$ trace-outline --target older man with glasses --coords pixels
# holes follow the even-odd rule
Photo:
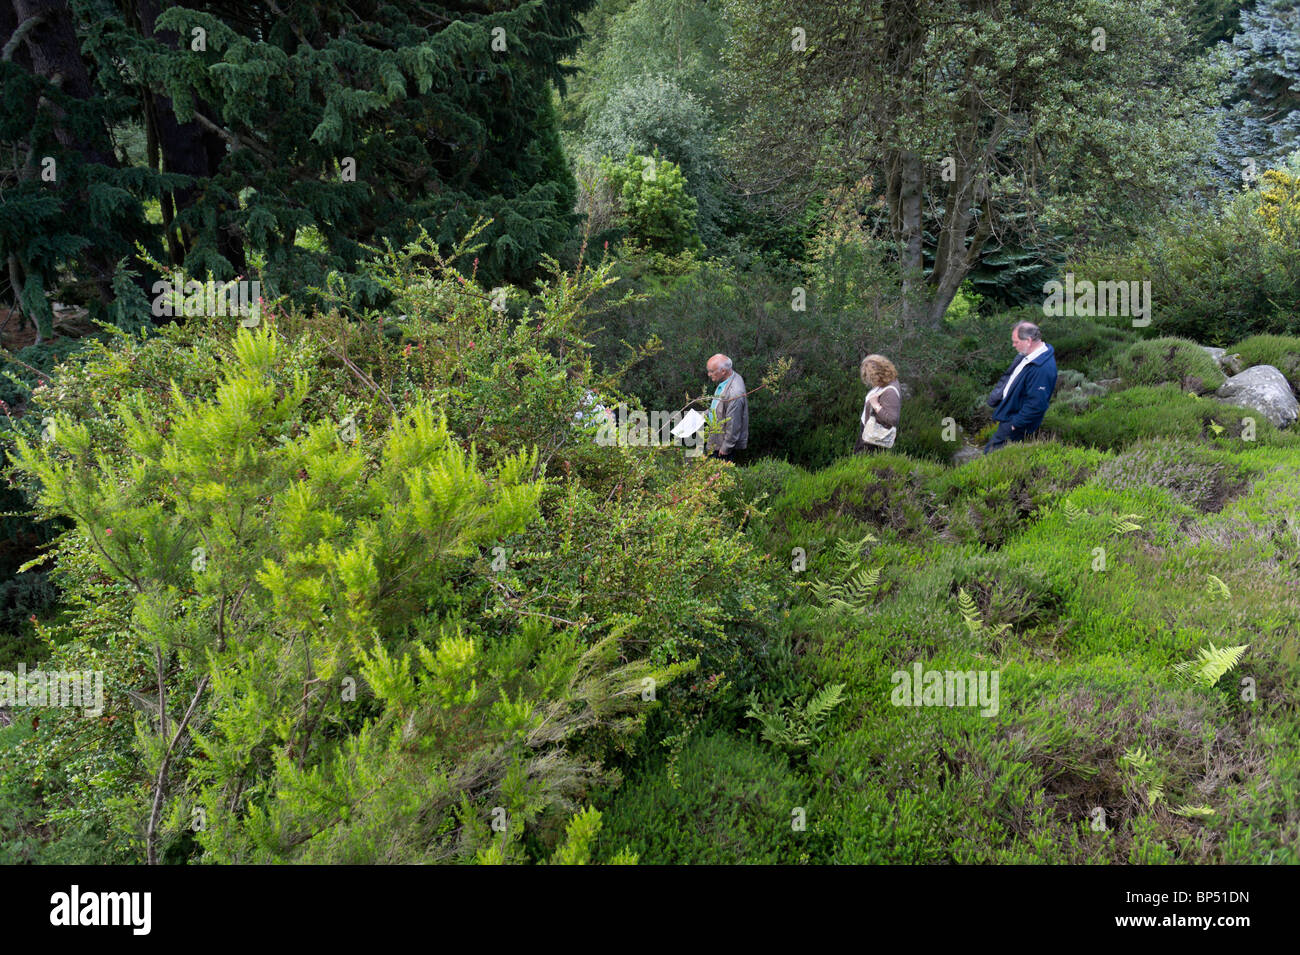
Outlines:
[[[732,361],[728,356],[717,354],[709,359],[706,366],[707,374],[716,387],[708,417],[710,422],[719,426],[708,438],[708,448],[711,453],[722,459],[739,464],[743,458],[748,438],[748,406],[745,382],[742,376],[734,370]]]

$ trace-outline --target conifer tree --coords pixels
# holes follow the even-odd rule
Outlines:
[[[362,244],[403,243],[425,228],[448,247],[479,218],[491,218],[477,276],[486,283],[530,284],[544,255],[561,253],[573,234],[575,187],[560,146],[551,95],[572,69],[561,65],[581,41],[577,17],[592,0],[523,0],[487,5],[473,2],[217,3],[162,8],[155,0],[23,0],[0,13],[5,101],[0,110],[0,143],[16,147],[18,166],[0,172],[6,194],[0,208],[0,243],[12,299],[48,318],[47,298],[57,293],[66,301],[113,301],[114,267],[138,239],[190,275],[234,279],[262,263],[265,294],[301,293],[333,270],[352,271],[363,256]],[[144,131],[144,158],[130,166],[113,138],[129,127]],[[162,222],[143,233],[141,199],[157,198]],[[59,168],[59,191],[35,175],[48,154]],[[93,282],[96,294],[76,294],[74,278]],[[357,283],[360,296],[380,290]]]
[[[79,51],[85,27],[64,0],[23,0],[0,8],[0,145],[0,193],[0,300],[18,309],[37,326],[37,343],[52,333],[53,299],[87,305],[93,317],[127,323],[119,300],[128,296],[114,265],[132,251],[132,242],[149,240],[139,197],[168,179],[144,169],[127,167],[114,140],[114,128],[131,119],[132,102],[117,95],[105,95]]]

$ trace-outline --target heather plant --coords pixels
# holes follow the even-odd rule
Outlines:
[[[155,862],[164,836],[175,837],[196,810],[205,821],[196,838],[214,858],[382,858],[401,851],[453,855],[467,849],[456,839],[419,838],[399,850],[388,817],[418,725],[426,745],[453,745],[437,725],[471,722],[476,733],[454,745],[487,748],[474,776],[455,786],[422,773],[405,779],[408,800],[424,791],[432,816],[466,810],[461,794],[487,796],[528,820],[595,770],[558,752],[567,737],[622,709],[650,668],[611,666],[612,636],[586,645],[536,622],[486,639],[481,629],[457,619],[456,600],[445,584],[483,544],[516,532],[536,516],[535,450],[521,451],[485,474],[428,407],[415,406],[393,420],[368,449],[340,422],[301,418],[307,378],[276,380],[278,337],[269,330],[236,338],[237,365],[227,371],[213,402],[191,402],[178,393],[162,408],[126,395],[116,409],[125,427],[125,467],[93,447],[88,426],[55,417],[57,438],[41,446],[18,441],[18,466],[40,484],[40,506],[72,517],[102,571],[130,588],[129,623],[153,657],[156,720],[138,720],[137,737],[147,779],[142,794],[145,855]],[[575,700],[588,700],[576,722],[545,715],[550,705],[567,712]],[[390,786],[384,801],[374,802],[372,784],[382,776]],[[525,677],[530,664],[549,677],[540,683]],[[522,790],[496,793],[509,779]],[[349,728],[340,740],[328,727]]]
[[[1114,361],[1114,369],[1123,386],[1156,385],[1168,382],[1177,383],[1182,390],[1200,394],[1215,390],[1224,382],[1225,375],[1208,353],[1194,342],[1176,338],[1160,338],[1136,342],[1117,355]]]
[[[1096,479],[1099,484],[1119,490],[1158,487],[1166,489],[1178,499],[1201,511],[1217,511],[1246,485],[1245,479],[1237,468],[1220,460],[1208,449],[1183,439],[1156,439],[1136,444],[1106,461],[1097,471]]]
[[[1157,386],[1138,386],[1113,392],[1090,403],[1086,411],[1075,413],[1065,404],[1053,404],[1044,419],[1041,432],[1066,444],[1087,446],[1108,450],[1117,450],[1144,438],[1182,438],[1227,448],[1300,445],[1300,439],[1292,429],[1278,430],[1258,412],[1187,393],[1173,382]]]

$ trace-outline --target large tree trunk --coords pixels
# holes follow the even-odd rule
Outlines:
[[[80,100],[90,100],[94,94],[89,74],[81,57],[72,13],[64,0],[14,0],[13,8],[19,25],[32,18],[37,18],[36,24],[26,35],[23,41],[29,53],[33,72],[58,86],[66,94]],[[55,135],[64,147],[79,152],[87,161],[116,168],[118,164],[116,156],[108,146],[106,136],[98,143],[79,142],[61,123],[55,126]],[[62,111],[52,106],[57,118],[62,118]]]
[[[926,291],[924,273],[922,208],[924,189],[924,171],[921,157],[913,151],[902,151],[896,156],[897,199],[896,230],[901,242],[901,260],[903,311],[904,322],[909,327],[914,327],[926,312]]]
[[[13,0],[13,31],[5,40],[4,46],[18,63],[30,66],[31,71],[72,98],[87,101],[95,96],[89,73],[82,59],[73,14],[64,0]],[[61,146],[80,155],[85,162],[115,168],[119,166],[106,132],[91,143],[78,138],[64,123],[65,112],[43,96],[36,108],[49,110],[55,118],[54,134]],[[115,262],[104,249],[88,247],[78,258],[90,295],[107,304],[112,298],[112,284]],[[37,343],[52,332],[53,315],[47,298],[44,307],[31,317],[37,324]],[[24,264],[12,260],[8,263],[11,276],[16,282],[31,281],[34,275]],[[29,154],[27,163],[19,174],[21,179],[29,179],[39,158]],[[9,42],[19,32],[26,56],[18,55],[17,45]],[[51,186],[61,189],[65,180],[56,178]],[[51,282],[44,282],[48,295],[53,289]],[[86,196],[77,197],[83,206]],[[55,166],[56,177],[63,173]]]
[[[954,177],[946,196],[933,269],[930,278],[931,293],[925,320],[934,328],[940,325],[962,282],[973,268],[984,245],[992,232],[992,208],[990,203],[988,182],[995,154],[1006,128],[1005,118],[998,117],[991,132],[980,143],[983,106],[972,81],[964,107],[965,123],[954,138]],[[970,232],[977,205],[981,211],[974,233]],[[975,64],[968,64],[968,73]]]
[[[146,88],[141,91],[145,106],[145,118],[150,161],[157,170],[188,175],[198,180],[195,185],[174,190],[165,190],[159,195],[171,265],[179,265],[196,243],[194,230],[173,225],[177,216],[197,201],[202,181],[214,175],[226,153],[226,143],[216,134],[207,130],[196,121],[178,123],[171,99]],[[179,49],[181,37],[173,31],[158,31],[155,22],[161,11],[157,0],[136,0],[127,16],[133,17],[142,36],[154,39],[172,49]],[[218,236],[218,249],[241,274],[246,270],[245,250],[239,238],[221,231]],[[208,104],[197,100],[196,105],[200,111],[208,110]]]
[[[884,0],[882,9],[888,60],[893,67],[885,81],[888,92],[882,119],[893,126],[886,134],[887,164],[887,192],[893,232],[900,249],[904,325],[914,328],[926,313],[926,297],[923,251],[923,207],[925,176],[923,156],[914,148],[909,131],[900,127],[897,118],[909,115],[915,105],[908,102],[912,73],[923,52],[926,39],[918,0]]]

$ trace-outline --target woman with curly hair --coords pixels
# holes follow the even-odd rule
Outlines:
[[[878,354],[872,354],[863,359],[860,368],[862,380],[869,388],[861,415],[858,439],[854,448],[854,452],[877,451],[892,447],[896,436],[901,407],[901,393],[899,389],[897,370],[890,360]]]

